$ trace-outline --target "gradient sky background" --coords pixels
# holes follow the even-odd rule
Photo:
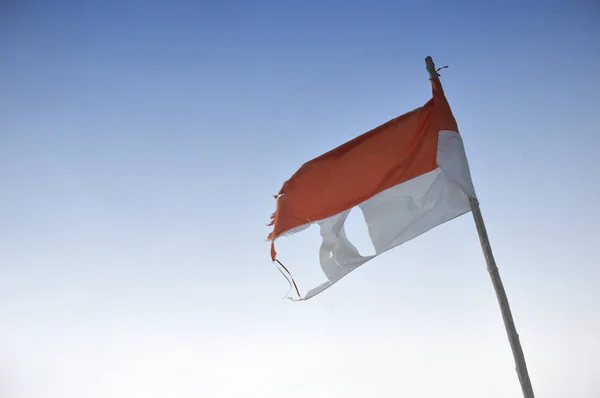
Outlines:
[[[442,81],[460,127],[496,258],[507,290],[537,396],[594,398],[600,395],[600,210],[599,110],[600,6],[594,1],[531,2],[503,1],[501,6],[467,2],[245,1],[212,2],[105,1],[1,2],[0,33],[0,398],[320,397],[519,397],[520,390],[503,324],[470,213],[448,223],[364,265],[323,294],[303,304],[281,299],[288,285],[270,262],[266,225],[276,205],[272,196],[302,163],[394,117],[424,104],[432,94],[423,58],[430,54],[443,70]],[[301,271],[317,265],[318,230],[291,238],[281,244],[281,258]],[[349,235],[364,244],[366,235],[354,213]]]

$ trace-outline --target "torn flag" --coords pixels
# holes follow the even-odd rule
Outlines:
[[[290,274],[290,279],[301,301],[309,299],[331,286],[353,270],[380,254],[412,239],[435,227],[470,211],[469,199],[476,197],[462,140],[455,120],[439,79],[432,76],[432,98],[423,106],[397,117],[306,163],[284,183],[276,198],[277,206],[269,225],[274,228],[267,238],[271,241],[271,258],[289,272],[277,258],[274,242],[280,237],[300,232],[313,224],[319,224],[322,242],[319,252],[320,266],[326,279],[322,284],[314,287],[302,296]],[[344,223],[351,210],[357,207],[362,211],[375,252],[372,256],[362,256],[346,236]]]

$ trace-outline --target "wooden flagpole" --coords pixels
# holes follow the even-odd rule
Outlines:
[[[529,376],[524,356],[507,297],[492,251],[485,225],[477,198],[470,198],[470,207],[472,212],[489,273],[497,298],[513,355],[519,380],[524,398],[534,398],[533,390]],[[428,56],[425,60],[426,64],[426,68],[432,78],[439,76],[436,69],[432,58]]]

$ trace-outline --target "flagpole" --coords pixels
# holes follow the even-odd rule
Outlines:
[[[470,206],[487,266],[488,271],[497,297],[508,338],[512,351],[521,388],[524,398],[534,398],[533,390],[529,376],[524,355],[522,349],[505,290],[492,251],[484,221],[477,198],[470,198]],[[428,56],[425,60],[426,64],[426,68],[429,73],[431,78],[436,78],[440,75],[437,72],[432,58]]]

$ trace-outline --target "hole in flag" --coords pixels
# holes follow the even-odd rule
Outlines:
[[[375,254],[375,250],[369,235],[368,227],[365,221],[364,216],[360,208],[353,208],[347,218],[344,224],[345,226],[345,231],[348,239],[358,250],[361,256],[369,256]]]

